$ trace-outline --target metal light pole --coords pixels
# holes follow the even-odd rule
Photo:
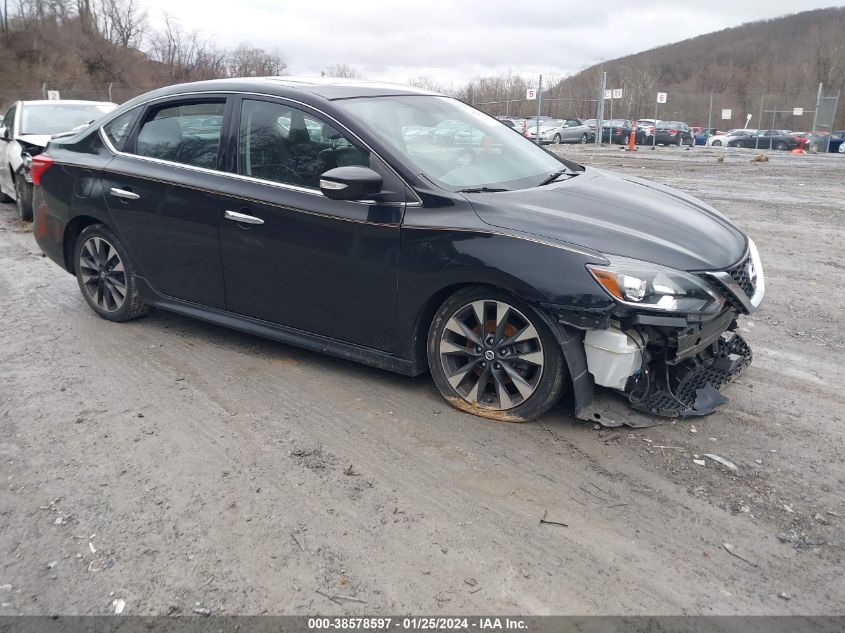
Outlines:
[[[820,108],[823,90],[823,84],[824,83],[820,82],[818,87],[817,98],[811,131],[811,136],[808,145],[811,149],[815,143],[815,136],[817,124],[818,114]]]
[[[538,106],[536,123],[535,132],[536,130],[535,138],[535,142],[539,147],[540,143],[540,121],[542,98],[542,75],[540,75],[538,85],[538,95],[537,93],[538,101]]]
[[[601,145],[603,138],[604,95],[605,94],[607,73],[603,71],[600,83],[597,102],[596,121],[596,135],[594,141],[596,145]]]
[[[712,117],[713,95],[713,91],[711,91],[710,96],[710,101],[709,105],[708,116],[707,132],[709,135],[712,124]]]

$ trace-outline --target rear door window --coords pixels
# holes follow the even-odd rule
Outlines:
[[[217,169],[223,120],[226,102],[223,99],[205,102],[194,102],[183,104],[169,104],[148,112],[138,132],[133,153],[141,156],[210,169]]]

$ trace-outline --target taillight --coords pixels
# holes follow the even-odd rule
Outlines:
[[[617,128],[616,127],[615,132],[617,135],[622,134],[623,131],[622,128]]]
[[[44,155],[37,155],[32,158],[31,169],[31,174],[33,183],[36,187],[40,185],[41,178],[46,171],[52,166],[54,161],[51,157]]]
[[[678,130],[674,129],[669,129],[670,135],[674,135],[678,134]]]

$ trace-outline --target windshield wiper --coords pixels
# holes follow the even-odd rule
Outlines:
[[[475,188],[469,188],[458,190],[458,192],[463,193],[489,193],[502,192],[511,191],[508,189],[500,188],[480,187]]]
[[[554,173],[541,182],[537,185],[538,187],[550,184],[556,181],[557,179],[566,174],[570,171],[565,169]]]

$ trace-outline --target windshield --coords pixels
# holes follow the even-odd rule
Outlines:
[[[117,106],[110,104],[57,104],[31,105],[24,105],[21,115],[20,134],[45,135],[50,135],[68,131],[80,125],[99,118]]]
[[[537,186],[551,175],[567,168],[581,170],[579,166],[555,157],[520,135],[514,133],[496,120],[457,100],[448,97],[415,95],[339,100],[336,104],[359,119],[411,163],[418,172],[439,185],[455,190],[480,188],[499,189],[518,189]],[[412,129],[419,131],[411,136],[407,133]]]

